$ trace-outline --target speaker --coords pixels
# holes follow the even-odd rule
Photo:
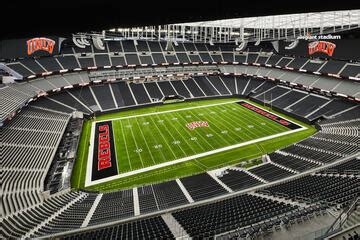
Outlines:
[[[95,48],[99,50],[105,50],[105,47],[103,41],[100,36],[92,36],[92,40]]]
[[[86,36],[80,35],[82,36],[77,36],[73,35],[73,39],[72,37],[73,42],[77,47],[81,48],[85,48],[85,47],[90,45],[90,44],[86,38]]]
[[[296,40],[295,40],[291,42],[290,43],[290,44],[286,46],[285,47],[286,50],[290,50],[293,49],[298,45],[299,41],[297,38]]]

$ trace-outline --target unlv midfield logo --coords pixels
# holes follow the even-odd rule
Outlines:
[[[50,55],[51,53],[52,55],[55,44],[55,41],[51,39],[47,38],[34,38],[27,41],[27,54],[30,55],[37,51],[41,50],[44,51],[48,52]]]
[[[204,121],[197,121],[195,122],[187,123],[186,126],[188,128],[191,130],[192,130],[198,127],[207,127],[209,126],[208,122]]]

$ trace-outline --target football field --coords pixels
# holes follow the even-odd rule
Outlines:
[[[148,180],[144,182],[161,181],[163,175],[165,179],[171,178],[169,171],[176,174],[176,177],[206,170],[219,166],[231,164],[256,157],[271,150],[303,138],[309,134],[309,127],[279,115],[254,103],[244,100],[222,99],[166,105],[145,110],[141,109],[115,114],[104,115],[91,122],[87,127],[88,131],[87,137],[89,141],[88,149],[83,151],[79,150],[78,155],[83,158],[80,175],[85,175],[85,179],[82,180],[84,187],[99,190],[105,190],[134,184],[144,177]],[[230,158],[225,158],[231,154]]]

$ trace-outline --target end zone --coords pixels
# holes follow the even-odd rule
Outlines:
[[[244,101],[239,101],[237,103],[246,108],[273,121],[286,127],[292,130],[293,130],[301,128],[303,127],[296,123],[295,123],[280,116],[258,107],[248,102]]]
[[[89,155],[92,155],[91,181],[100,180],[98,179],[107,178],[118,174],[117,163],[116,158],[114,138],[113,134],[112,123],[111,121],[106,121],[104,122],[98,122],[93,125],[92,131],[94,134],[92,137],[93,141],[91,141],[90,146],[90,151]]]

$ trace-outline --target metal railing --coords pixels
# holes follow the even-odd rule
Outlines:
[[[350,205],[349,208],[344,209],[342,213],[338,216],[334,222],[325,233],[321,238],[322,239],[342,229],[343,226],[347,219],[349,218],[356,208],[360,203],[360,197],[356,197]]]

